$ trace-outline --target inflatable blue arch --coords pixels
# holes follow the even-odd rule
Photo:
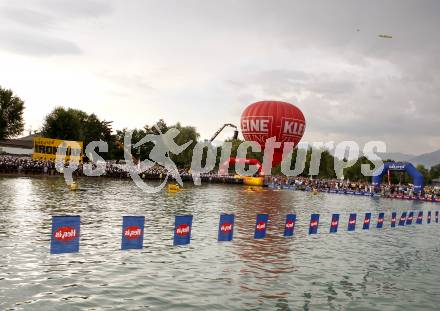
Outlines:
[[[389,162],[385,162],[383,166],[378,169],[374,174],[372,178],[372,185],[379,188],[383,175],[389,171],[393,172],[394,171],[400,172],[404,171],[408,173],[413,179],[414,191],[420,193],[423,189],[424,183],[424,179],[422,174],[410,163],[406,163],[400,162],[401,163]]]

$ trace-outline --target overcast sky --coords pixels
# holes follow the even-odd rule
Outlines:
[[[150,124],[162,117],[169,124],[177,122],[196,126],[203,138],[208,138],[225,122],[238,124],[242,109],[252,102],[267,99],[288,101],[298,106],[305,114],[307,127],[303,141],[355,140],[361,144],[368,140],[385,140],[388,151],[418,154],[440,149],[440,1],[290,1],[240,1],[234,0],[166,1],[78,1],[64,0],[0,1],[0,86],[12,90],[26,102],[25,120],[27,128],[38,129],[46,115],[55,107],[61,105],[96,113],[100,118],[114,121],[114,128],[132,128]],[[393,35],[392,39],[378,38],[379,34]],[[222,137],[233,135],[230,131]]]

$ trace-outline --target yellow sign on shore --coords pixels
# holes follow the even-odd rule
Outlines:
[[[72,141],[39,137],[35,137],[33,140],[34,145],[32,159],[39,160],[56,160],[58,148],[60,153],[65,154],[65,161],[75,160],[81,163],[83,154],[83,141]]]

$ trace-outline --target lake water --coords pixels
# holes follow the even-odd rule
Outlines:
[[[320,193],[316,195],[297,191],[269,191],[258,193],[243,192],[243,186],[205,184],[199,187],[186,185],[186,191],[174,194],[163,193],[144,194],[130,181],[88,178],[80,180],[81,188],[87,191],[70,192],[60,178],[0,178],[0,310],[324,310],[438,310],[440,302],[440,224],[426,224],[426,211],[440,210],[440,204],[403,201]],[[69,214],[81,216],[81,231],[80,252],[75,254],[49,255],[51,215]],[[122,215],[144,215],[146,219],[144,246],[142,250],[120,251]],[[194,214],[191,245],[172,247],[174,216],[179,214]],[[390,228],[390,213],[411,210],[424,210],[424,224]],[[217,227],[220,213],[234,213],[236,217],[234,241],[217,243]],[[358,226],[355,232],[346,232],[349,212],[363,213],[372,211],[372,230],[366,231]],[[269,213],[268,236],[260,241],[252,239],[256,213]],[[282,237],[285,213],[297,213],[295,237]],[[321,213],[319,234],[312,236],[307,235],[310,213]],[[341,212],[341,222],[338,234],[328,234],[330,214]],[[385,212],[384,229],[375,229],[377,213]]]

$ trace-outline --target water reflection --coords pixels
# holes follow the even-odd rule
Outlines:
[[[439,277],[436,271],[440,268],[438,235],[440,226],[435,224],[392,229],[388,227],[390,211],[397,211],[439,209],[435,204],[382,200],[325,194],[311,195],[307,193],[283,191],[254,193],[244,192],[240,186],[208,185],[197,187],[186,185],[186,191],[174,194],[163,192],[155,194],[144,194],[129,181],[101,179],[84,179],[79,182],[85,191],[73,192],[67,190],[61,178],[0,178],[0,250],[0,309],[48,310],[62,302],[72,309],[100,308],[117,309],[156,309],[225,310],[257,309],[294,310],[344,309],[349,308],[392,310],[412,306],[435,309],[440,300]],[[81,214],[81,233],[80,254],[49,255],[51,216],[57,214]],[[146,215],[144,250],[120,252],[121,223],[123,215]],[[347,215],[351,212],[363,213],[372,211],[374,220],[380,210],[386,212],[386,224],[383,230],[345,232]],[[176,214],[194,214],[193,240],[188,247],[172,247],[173,220]],[[216,241],[219,213],[234,213],[236,217],[234,242],[221,244]],[[261,240],[253,240],[256,213],[270,214],[267,237]],[[286,213],[297,213],[295,237],[283,238],[285,217]],[[310,213],[321,213],[320,234],[308,237],[307,229]],[[330,215],[335,212],[341,213],[340,233],[333,235],[327,234]]]

